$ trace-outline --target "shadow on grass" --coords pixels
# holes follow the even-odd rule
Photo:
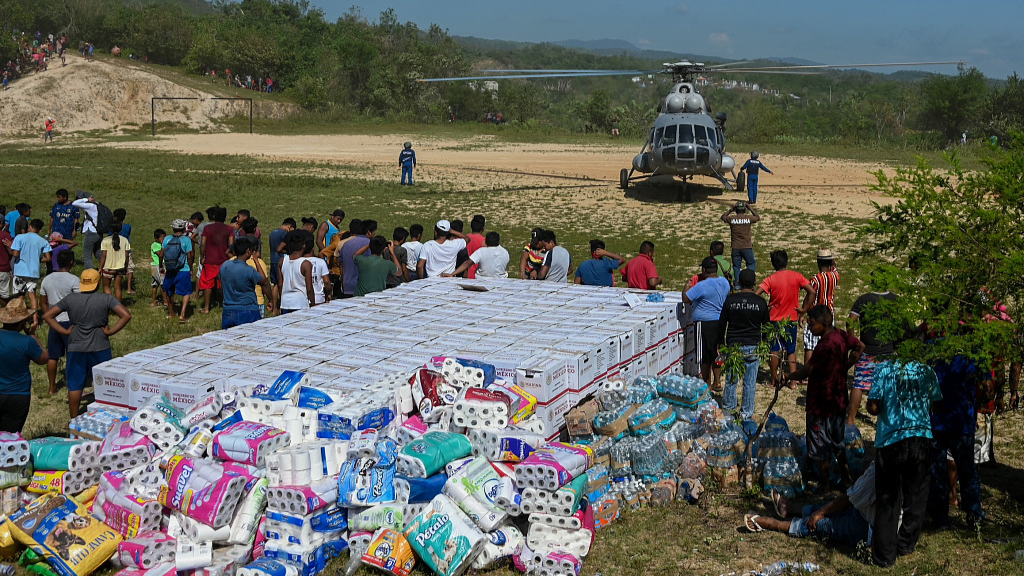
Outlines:
[[[642,202],[667,204],[680,203],[692,203],[710,201],[720,203],[724,206],[732,205],[732,201],[723,198],[726,191],[718,186],[708,186],[691,182],[687,183],[684,191],[682,181],[674,180],[670,181],[666,180],[655,181],[642,181],[632,184],[625,191],[625,197]]]

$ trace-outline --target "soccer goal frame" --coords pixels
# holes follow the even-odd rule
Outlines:
[[[195,100],[202,101],[208,98],[192,97],[151,97],[151,116],[152,136],[156,136],[156,127],[157,123],[155,115],[155,105],[157,100]],[[240,97],[211,97],[207,99],[214,100],[237,101],[249,101],[249,120],[250,134],[253,134],[253,99]]]

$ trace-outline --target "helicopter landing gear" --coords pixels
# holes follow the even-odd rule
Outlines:
[[[736,180],[736,191],[742,192],[745,190],[746,180],[746,175],[745,171],[741,170],[740,171]]]
[[[619,185],[621,189],[625,190],[629,188],[629,176],[630,170],[623,168],[620,172],[620,180]]]
[[[692,197],[688,185],[688,179],[684,177],[681,184],[677,189],[677,202],[683,202],[684,200],[688,203],[692,201]]]

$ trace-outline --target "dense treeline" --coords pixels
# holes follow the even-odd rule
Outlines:
[[[662,75],[500,81],[494,93],[482,83],[420,83],[416,79],[465,75],[479,69],[571,68],[656,70],[661,64],[626,55],[604,56],[548,44],[518,44],[473,40],[460,45],[436,24],[424,30],[411,23],[402,23],[391,9],[372,22],[354,9],[332,23],[306,0],[176,1],[120,0],[6,0],[0,3],[0,20],[18,31],[69,34],[72,49],[81,41],[93,43],[102,51],[115,45],[156,63],[180,66],[193,73],[232,70],[232,74],[274,77],[275,86],[307,109],[331,119],[363,117],[424,122],[483,119],[488,112],[502,113],[502,119],[525,129],[546,128],[574,132],[607,131],[613,119],[618,118],[625,137],[643,139],[654,117],[657,100],[668,90],[671,81]],[[1015,75],[1003,82],[990,81],[974,68],[964,68],[955,77],[907,72],[886,75],[856,71],[832,72],[814,76],[712,75],[703,90],[716,110],[729,113],[729,135],[750,142],[791,141],[939,148],[957,140],[966,129],[973,140],[996,136],[1005,141],[1010,131],[1024,129],[1024,83]],[[4,59],[17,57],[18,35],[4,35],[0,50]],[[726,79],[759,84],[760,91],[724,85]]]

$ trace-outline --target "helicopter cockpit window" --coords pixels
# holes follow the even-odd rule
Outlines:
[[[715,129],[708,129],[707,131],[709,142],[709,146],[717,150],[719,147],[717,141],[717,135]]]
[[[679,125],[679,139],[680,143],[687,143],[691,144],[694,142],[693,135],[693,125]]]
[[[663,134],[665,128],[658,128],[654,131],[653,140],[653,145],[656,147],[660,147]]]
[[[661,140],[661,146],[667,146],[674,145],[676,142],[676,126],[672,125],[673,126],[666,126],[664,133]]]
[[[707,133],[705,126],[698,125],[694,126],[696,139],[697,144],[706,146],[709,145]]]

